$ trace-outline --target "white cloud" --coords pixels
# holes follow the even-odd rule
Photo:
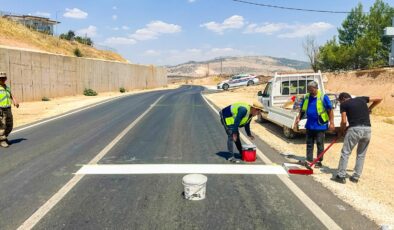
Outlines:
[[[83,37],[85,36],[90,37],[95,37],[97,34],[97,27],[90,25],[89,27],[81,29],[76,32],[77,34]]]
[[[150,49],[152,50],[146,50],[144,53],[145,56],[160,56],[161,53],[158,51],[154,50]]]
[[[136,43],[137,42],[133,39],[125,37],[109,37],[111,38],[107,38],[104,43],[107,45],[132,45]]]
[[[144,28],[145,29],[140,29],[135,32],[135,33],[131,35],[131,37],[137,40],[147,40],[156,39],[158,35],[158,33]]]
[[[222,33],[226,30],[233,29],[238,29],[243,27],[245,23],[243,17],[238,15],[234,15],[226,19],[221,23],[213,22],[213,21],[200,25],[200,27],[204,27],[209,30],[210,30],[219,34],[224,34]]]
[[[51,14],[47,12],[42,12],[38,11],[32,14],[34,15],[44,17],[50,18],[51,16]]]
[[[115,20],[117,20],[118,16],[116,15],[112,15],[112,19]]]
[[[69,18],[79,19],[83,19],[87,18],[88,14],[88,13],[81,10],[77,8],[73,8],[73,9],[66,8],[66,12],[63,15],[64,17]]]
[[[118,27],[111,28],[115,31],[118,31],[119,29],[119,27]]]
[[[118,9],[117,6],[113,6],[112,8],[113,10],[117,10]]]
[[[334,26],[328,23],[324,22],[317,22],[315,23],[303,25],[297,25],[293,26],[292,31],[285,33],[279,35],[278,37],[283,38],[295,38],[304,37],[308,35],[318,35],[332,28],[334,28]]]
[[[197,0],[188,0],[189,3],[192,3],[196,1]]]
[[[123,27],[122,25],[122,29],[125,30],[129,30],[130,28],[129,27],[124,25]]]
[[[267,35],[278,34],[277,36],[281,38],[293,38],[304,37],[308,35],[318,35],[334,27],[334,26],[328,23],[324,22],[317,22],[315,23],[306,24],[302,24],[296,23],[297,24],[277,23],[265,23],[261,25],[253,24],[249,24],[243,33],[249,34],[258,33]]]
[[[181,31],[181,26],[173,24],[166,23],[161,21],[152,21],[151,23],[147,24],[145,28],[139,29],[133,33],[130,37],[137,40],[147,40],[156,39],[159,35],[164,34],[168,34],[177,33]]]
[[[244,32],[245,33],[261,33],[265,34],[270,35],[276,32],[289,28],[289,25],[285,23],[265,23],[261,26],[256,25],[258,24],[252,24],[248,25]]]

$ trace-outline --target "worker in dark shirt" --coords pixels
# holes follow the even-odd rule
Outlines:
[[[346,183],[346,172],[348,159],[354,147],[357,145],[357,152],[356,163],[353,174],[350,178],[350,181],[357,183],[362,173],[364,161],[371,136],[371,131],[370,114],[373,108],[381,102],[382,98],[360,97],[352,98],[349,93],[344,92],[339,95],[338,99],[340,103],[341,121],[339,136],[345,136],[337,174],[333,179],[340,183]],[[368,107],[369,102],[373,103]]]
[[[234,157],[233,146],[233,142],[235,142],[237,148],[240,154],[242,151],[242,145],[240,140],[239,131],[239,127],[245,127],[245,131],[249,138],[254,139],[254,137],[251,133],[250,128],[250,124],[252,117],[258,115],[262,111],[262,107],[259,103],[255,103],[251,105],[242,102],[238,103],[235,103],[226,107],[219,112],[221,122],[225,129],[226,133],[228,136],[227,144],[228,150],[231,155],[228,160],[234,163],[240,162]]]

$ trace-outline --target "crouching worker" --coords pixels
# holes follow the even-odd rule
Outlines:
[[[361,97],[352,98],[349,93],[343,92],[338,97],[340,103],[341,121],[341,126],[339,136],[344,136],[344,141],[339,164],[337,174],[334,180],[340,183],[346,183],[347,172],[346,174],[348,159],[354,147],[357,145],[357,151],[356,162],[354,170],[354,174],[350,177],[350,181],[357,183],[362,173],[365,158],[371,137],[371,129],[370,114],[373,108],[381,102],[383,98]],[[367,103],[372,103],[369,107]]]
[[[226,107],[219,112],[221,122],[225,129],[226,133],[228,136],[227,145],[230,156],[227,160],[232,161],[230,162],[236,163],[240,161],[235,158],[233,148],[233,142],[235,142],[237,148],[240,154],[242,151],[242,145],[240,140],[239,127],[245,127],[246,134],[252,141],[255,137],[251,134],[250,127],[250,123],[253,117],[259,114],[262,110],[262,106],[258,103],[253,103],[253,106],[246,103],[240,102],[239,103],[235,103]]]

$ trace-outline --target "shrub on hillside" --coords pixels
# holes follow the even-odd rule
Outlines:
[[[120,87],[119,91],[121,92],[119,93],[125,93],[126,91],[127,90],[123,87]]]
[[[75,48],[74,51],[74,55],[78,57],[82,57],[83,56],[81,50],[80,52],[79,48]]]
[[[86,96],[96,96],[97,94],[97,92],[92,89],[88,89],[86,87],[83,94]]]
[[[42,96],[42,101],[50,101],[50,99],[48,97],[44,96],[43,98]]]

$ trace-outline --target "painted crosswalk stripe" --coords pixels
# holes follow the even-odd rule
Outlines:
[[[102,174],[187,174],[191,173],[212,174],[240,174],[244,175],[255,174],[273,174],[277,175],[279,174],[283,175],[287,173],[282,166],[276,165],[245,165],[223,164],[115,164],[97,164],[95,165],[84,165],[76,174],[80,175],[93,174],[93,175]]]

